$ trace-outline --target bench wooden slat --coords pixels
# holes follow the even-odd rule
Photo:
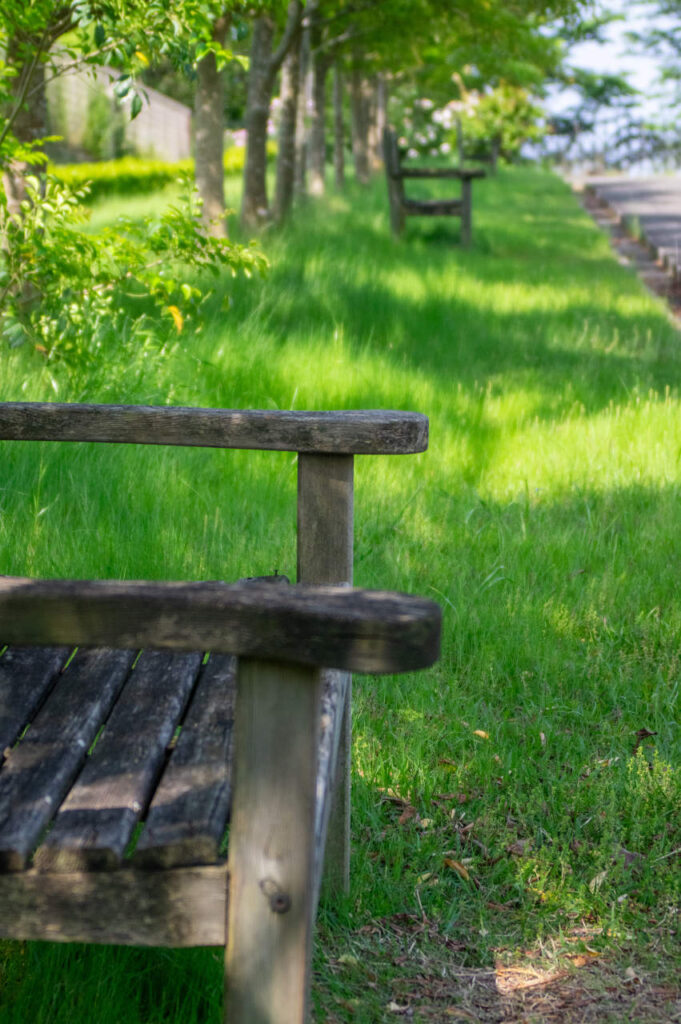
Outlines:
[[[0,876],[0,938],[175,947],[224,946],[228,880],[226,864],[198,868],[186,868],[170,871],[139,871],[127,867],[113,872],[43,873],[34,870]]]
[[[133,862],[142,867],[164,868],[213,862],[217,859],[228,816],[231,796],[231,754],[236,685],[236,659],[229,655],[211,655],[200,676],[176,746],[169,760],[148,812],[144,829],[135,849]]]
[[[50,440],[132,443],[342,454],[404,454],[424,451],[428,444],[428,418],[422,414],[387,410],[304,411],[199,409],[195,408],[52,403],[8,403],[0,403],[0,440]]]
[[[134,655],[131,650],[78,650],[19,745],[12,749],[0,774],[0,870],[19,871],[24,869],[41,833],[55,814],[120,690],[132,664]]]
[[[416,199],[405,199],[403,202],[403,209],[406,214],[419,215],[456,215],[462,213],[463,207],[461,200],[451,200],[429,199],[420,200]]]
[[[69,648],[33,648],[9,647],[0,658],[0,764],[5,750],[13,744],[39,708],[57,677],[69,654]]]
[[[406,595],[329,586],[273,586],[269,584],[174,583],[107,581],[36,580],[4,577],[0,581],[0,636],[13,643],[53,644],[60,642],[130,648],[154,647],[188,651],[203,650],[365,672],[401,672],[430,665],[438,658],[441,611],[434,602]]]
[[[388,172],[395,178],[428,179],[458,179],[464,181],[483,178],[487,175],[483,169],[441,168],[419,168],[401,167],[396,170],[392,169]]]
[[[165,752],[188,701],[201,664],[201,654],[177,654],[148,650],[142,653],[123,690],[87,763],[56,817],[53,828],[34,856],[34,865],[41,871],[111,870],[119,866],[137,823],[149,800],[163,763]]]

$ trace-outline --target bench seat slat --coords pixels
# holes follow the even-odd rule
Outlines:
[[[236,685],[236,659],[229,655],[212,655],[203,668],[175,748],[169,760],[148,812],[144,829],[135,849],[133,863],[143,867],[164,868],[213,862],[217,860],[228,817],[231,797],[231,754]]]
[[[34,864],[40,871],[107,870],[119,866],[137,823],[151,795],[162,766],[165,752],[188,701],[201,664],[201,654],[178,654],[149,650],[142,653],[106,724],[103,732],[71,792],[60,808],[51,831],[35,855]]]
[[[23,871],[42,832],[56,813],[123,684],[132,664],[134,651],[90,649],[78,651],[56,685],[19,745],[12,749],[0,774],[0,871]]]
[[[401,167],[399,170],[390,172],[391,176],[398,179],[458,179],[464,181],[469,181],[486,177],[486,172],[482,169],[456,169],[434,168],[419,168]]]
[[[41,648],[9,647],[0,658],[0,763],[3,757],[3,752],[13,744],[33,717],[45,698],[69,654],[69,648]]]
[[[462,212],[463,206],[462,201],[457,199],[451,200],[429,199],[430,200],[406,199],[403,202],[404,212],[408,215],[458,215]]]
[[[111,872],[45,873],[31,870],[11,875],[0,875],[0,938],[172,947],[223,946],[225,942],[225,924],[227,913],[227,864],[167,871],[139,871],[129,868]]]

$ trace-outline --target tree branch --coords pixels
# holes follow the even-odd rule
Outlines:
[[[278,47],[271,56],[268,66],[271,75],[274,76],[281,66],[291,45],[296,33],[302,22],[304,11],[302,0],[292,0],[289,4],[286,26]]]

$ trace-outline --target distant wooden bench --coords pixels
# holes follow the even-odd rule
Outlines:
[[[236,583],[42,580],[0,577],[0,938],[161,946],[226,946],[226,1020],[231,1024],[301,1024],[307,1017],[311,944],[325,845],[331,881],[340,886],[348,879],[349,672],[399,672],[427,666],[439,655],[439,609],[431,601],[398,594],[352,590],[353,456],[357,453],[393,454],[423,451],[427,446],[427,419],[419,414],[391,412],[296,413],[0,402],[0,439],[140,443],[298,451],[298,585],[289,586],[279,578]]]
[[[404,230],[405,216],[457,216],[461,218],[461,241],[463,246],[469,246],[472,238],[472,181],[487,176],[483,169],[404,167],[401,161],[395,131],[386,127],[383,138],[384,159],[387,177],[391,224],[394,234],[399,235]],[[404,179],[452,179],[461,181],[461,198],[443,199],[414,199],[406,197]]]

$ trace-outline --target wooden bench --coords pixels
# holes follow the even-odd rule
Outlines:
[[[461,218],[461,241],[463,246],[469,246],[472,238],[472,181],[487,176],[483,169],[404,167],[401,161],[395,131],[385,127],[383,138],[384,159],[387,177],[391,224],[394,235],[400,235],[404,229],[406,216],[457,216]],[[415,199],[407,198],[404,185],[405,179],[458,179],[461,183],[461,198],[443,199]]]
[[[297,413],[0,402],[0,439],[119,442],[298,451],[298,581],[294,587],[281,582],[156,582],[45,580],[0,577],[0,938],[164,946],[225,946],[226,1017],[230,1024],[301,1024],[307,1017],[311,945],[327,830],[327,869],[336,885],[347,881],[350,672],[399,672],[427,666],[439,655],[439,608],[426,599],[352,589],[353,457],[356,453],[395,454],[425,450],[428,420],[418,414],[390,412]]]

